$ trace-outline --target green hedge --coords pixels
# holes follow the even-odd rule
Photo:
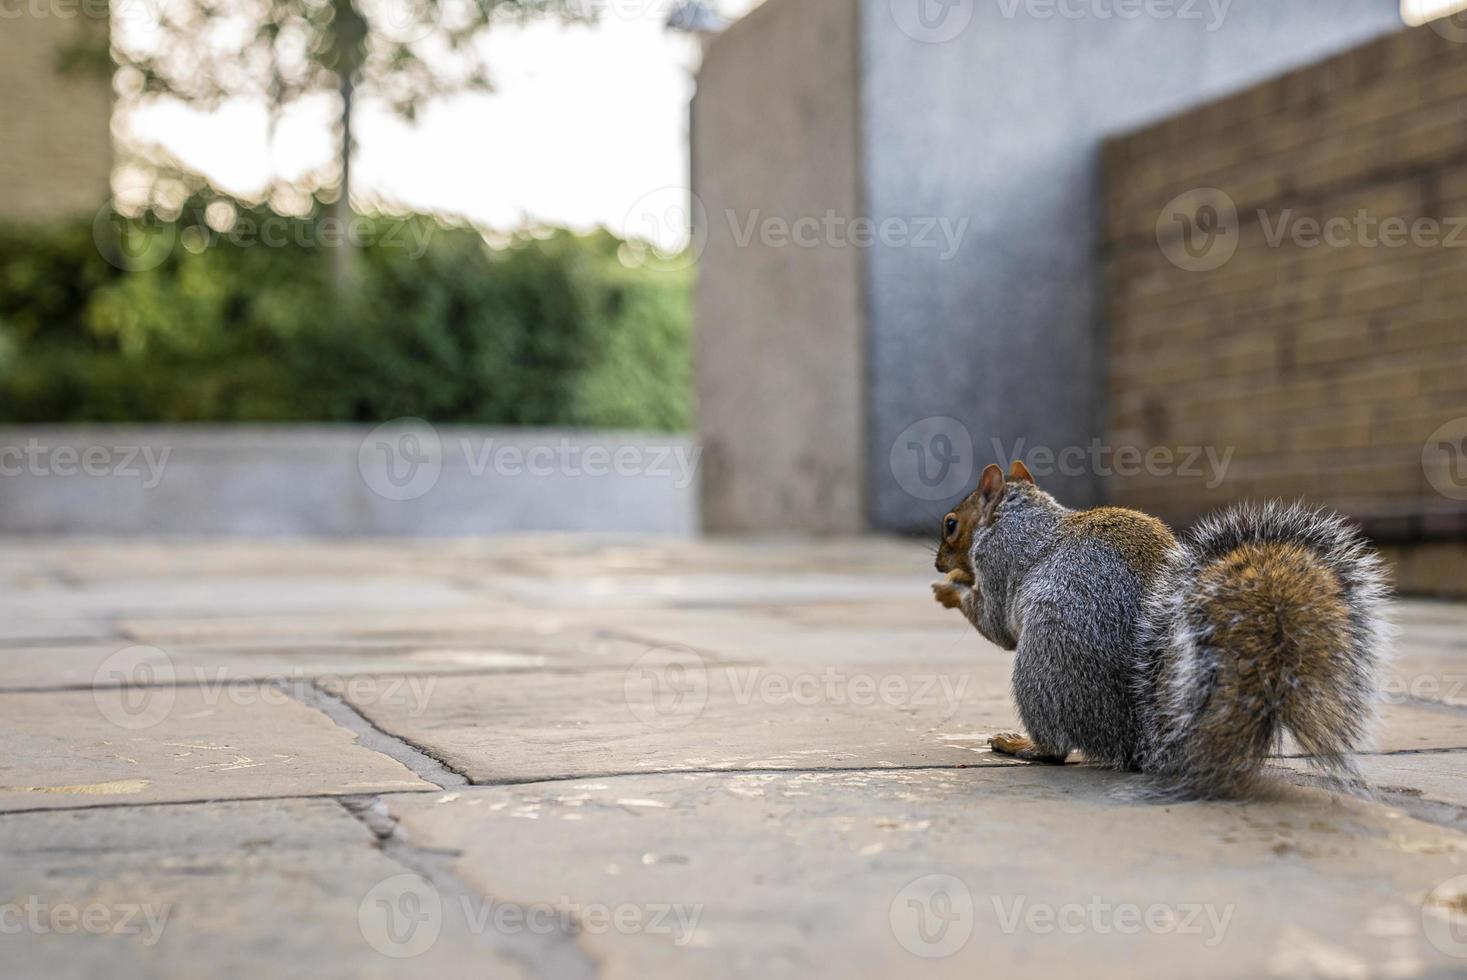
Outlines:
[[[0,226],[0,421],[378,421],[411,414],[439,422],[684,429],[690,424],[690,273],[624,263],[619,256],[639,253],[609,233],[545,232],[490,249],[478,232],[422,216],[361,218],[352,228],[360,241],[345,289],[334,288],[332,235],[336,230],[325,217],[285,218],[223,199],[191,198],[176,220],[103,218],[38,226]]]

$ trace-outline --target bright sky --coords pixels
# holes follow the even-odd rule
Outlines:
[[[666,188],[687,188],[687,114],[698,57],[697,41],[663,27],[673,0],[610,0],[597,25],[566,25],[549,22],[492,30],[486,47],[496,92],[452,97],[431,105],[412,126],[366,103],[357,115],[358,143],[353,180],[356,196],[377,196],[418,209],[459,213],[486,227],[508,230],[533,222],[587,228],[600,224],[621,231],[641,200]],[[266,142],[267,116],[263,106],[235,103],[205,114],[172,103],[133,113],[127,123],[136,138],[161,144],[187,165],[235,194],[258,193],[273,173],[287,178],[322,165],[332,157],[331,102],[324,98],[303,104],[283,118],[271,151]],[[744,11],[758,0],[724,0],[719,7],[726,15]],[[671,228],[658,244],[675,246],[680,233]]]
[[[1422,24],[1430,20],[1467,7],[1467,0],[1402,0],[1402,15],[1406,23],[1414,25]]]

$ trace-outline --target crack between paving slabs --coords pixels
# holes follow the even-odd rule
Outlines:
[[[553,930],[546,933],[527,928],[519,932],[504,932],[490,929],[489,904],[518,909],[520,923],[530,922],[526,903],[487,898],[457,874],[452,865],[462,852],[430,848],[414,843],[399,831],[399,823],[380,794],[337,797],[344,810],[368,829],[383,855],[426,881],[438,894],[447,908],[456,902],[470,935],[483,937],[492,933],[498,940],[492,948],[512,960],[531,974],[569,980],[593,979],[601,974],[599,960],[580,944],[579,920],[568,909],[565,914],[570,928],[563,928],[563,922],[552,915]]]
[[[403,765],[420,778],[442,789],[471,785],[470,779],[428,748],[383,729],[343,698],[322,689],[317,681],[302,681],[292,685],[288,692],[302,703],[321,711],[336,724],[356,734],[359,745],[388,756]]]

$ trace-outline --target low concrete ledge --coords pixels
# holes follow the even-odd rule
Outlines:
[[[0,426],[0,534],[141,535],[264,537],[437,536],[556,531],[689,535],[697,531],[697,474],[701,452],[689,437],[669,434],[437,426],[415,419],[401,419],[378,426],[272,425]]]

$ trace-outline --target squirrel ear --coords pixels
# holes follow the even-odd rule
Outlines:
[[[990,464],[983,470],[979,486],[979,522],[985,524],[990,522],[993,512],[1002,498],[1006,486],[1002,469],[997,464]]]
[[[1020,481],[1032,484],[1036,482],[1030,472],[1022,461],[1016,460],[1011,465],[1008,477],[1009,481]]]

